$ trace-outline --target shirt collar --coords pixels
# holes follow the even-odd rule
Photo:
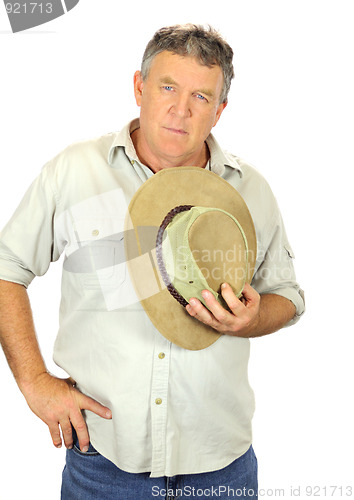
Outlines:
[[[121,147],[125,148],[126,155],[132,160],[139,161],[130,134],[140,126],[139,118],[136,118],[127,124],[121,131],[116,134],[113,142],[109,150],[108,157],[108,163],[112,166],[114,162],[115,154],[117,148]],[[243,174],[243,173],[240,165],[235,157],[230,158],[225,154],[212,134],[210,134],[206,140],[210,153],[211,171],[221,176],[223,175],[226,167],[230,167],[239,171],[240,178]]]
[[[206,140],[210,153],[211,167],[211,171],[222,177],[225,171],[225,167],[229,167],[238,171],[241,178],[243,174],[242,169],[236,158],[230,155],[226,155],[212,134],[210,134]]]
[[[120,131],[115,134],[114,140],[109,150],[108,157],[108,163],[113,166],[115,156],[116,148],[123,147],[128,157],[134,160],[139,161],[131,138],[131,133],[139,127],[139,119],[135,119],[130,122]]]

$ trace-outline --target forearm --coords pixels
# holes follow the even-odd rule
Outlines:
[[[42,373],[46,372],[45,364],[41,355],[35,332],[32,314],[29,300],[26,289],[21,285],[14,283],[0,280],[0,341],[11,370],[22,392]]]
[[[21,285],[0,280],[0,340],[9,364],[19,386],[33,412],[48,425],[54,445],[59,448],[62,444],[61,429],[64,441],[68,448],[72,448],[72,425],[76,430],[82,451],[88,451],[89,437],[87,428],[81,412],[82,409],[87,409],[106,419],[110,419],[112,415],[109,409],[96,401],[84,395],[74,388],[70,379],[63,380],[48,374],[40,351],[35,332],[31,309],[26,289]]]
[[[277,331],[286,325],[294,316],[296,312],[294,304],[289,300],[279,295],[273,294],[264,294],[266,295],[261,295],[260,304],[257,322],[255,323],[247,336],[251,338],[266,335]]]

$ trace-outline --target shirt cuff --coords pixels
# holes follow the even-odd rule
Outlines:
[[[35,277],[34,273],[26,268],[22,261],[19,260],[5,245],[0,242],[0,279],[12,282],[23,285],[27,288],[34,278]]]

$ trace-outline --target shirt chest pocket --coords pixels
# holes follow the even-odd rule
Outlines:
[[[90,217],[88,218],[76,218],[73,225],[74,229],[76,250],[69,255],[66,260],[65,265],[66,270],[74,273],[78,275],[85,291],[99,289],[103,291],[119,287],[124,282],[126,275],[126,270],[124,244],[124,234],[122,228],[123,224],[121,219],[113,217],[104,217],[100,218]]]

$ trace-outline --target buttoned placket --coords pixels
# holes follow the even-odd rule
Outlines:
[[[171,343],[158,333],[156,339],[154,348],[152,374],[151,399],[151,423],[152,445],[151,477],[157,477],[164,474],[166,459],[166,437],[167,415],[167,404]],[[145,166],[141,164],[134,158],[130,158],[130,162],[142,181],[144,182],[153,175],[153,172]]]
[[[171,350],[171,342],[162,337],[158,333],[154,347],[151,395],[152,455],[152,464],[151,477],[157,477],[164,474],[166,461],[166,434],[167,420],[168,396],[169,374]]]

